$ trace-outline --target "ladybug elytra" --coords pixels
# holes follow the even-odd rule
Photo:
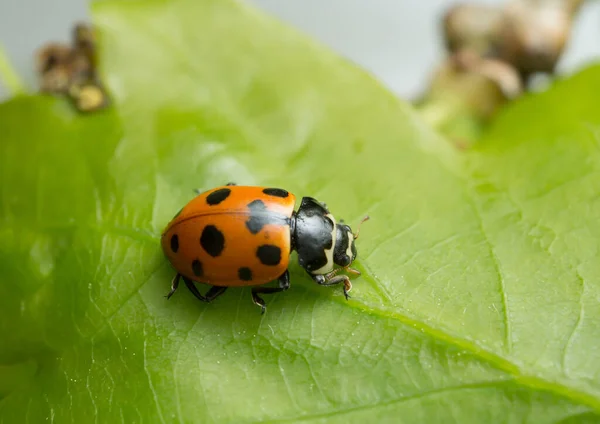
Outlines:
[[[225,292],[228,287],[260,286],[274,280],[278,280],[278,287],[252,287],[252,299],[265,313],[266,305],[260,295],[285,291],[291,286],[288,268],[291,251],[297,250],[299,264],[304,268],[314,281],[321,285],[333,285],[342,283],[346,300],[352,287],[350,279],[347,275],[337,275],[342,270],[359,276],[361,272],[349,267],[357,256],[355,241],[359,233],[353,233],[350,227],[342,222],[337,222],[326,206],[313,198],[303,197],[298,211],[294,210],[296,197],[287,191],[279,188],[240,186],[231,183],[199,194],[180,210],[167,226],[161,237],[161,244],[165,255],[177,272],[167,298],[172,296],[182,279],[190,291],[201,301],[210,302]],[[212,286],[204,296],[198,290],[194,282],[204,283]]]

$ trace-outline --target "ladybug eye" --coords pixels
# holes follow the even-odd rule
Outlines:
[[[345,255],[346,256],[343,256],[339,264],[340,266],[345,267],[351,264],[352,261],[350,257]]]

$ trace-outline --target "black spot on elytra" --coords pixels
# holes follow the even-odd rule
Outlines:
[[[250,216],[246,222],[246,226],[252,234],[256,234],[260,232],[264,226],[269,224],[278,225],[290,225],[290,219],[282,214],[271,211],[268,210],[264,202],[258,199],[248,204],[248,208],[250,209]]]
[[[246,222],[246,226],[252,234],[257,234],[268,222],[267,208],[264,203],[260,200],[255,200],[248,204],[248,208],[250,209],[250,217]]]
[[[256,254],[262,264],[270,266],[274,266],[279,264],[281,260],[281,250],[278,246],[266,244],[258,247]]]
[[[195,276],[200,277],[203,275],[203,268],[202,263],[198,260],[197,259],[192,262],[192,270]]]
[[[206,201],[208,205],[212,206],[217,205],[222,202],[230,196],[231,190],[228,188],[221,188],[211,193],[206,197]]]
[[[222,232],[217,229],[214,225],[207,225],[203,231],[200,239],[200,243],[204,250],[210,255],[214,257],[218,256],[223,252],[225,240]]]
[[[252,272],[250,268],[244,267],[242,267],[238,269],[238,275],[241,281],[251,281],[252,279]]]
[[[179,243],[178,236],[177,234],[173,234],[170,241],[170,246],[173,253],[177,253],[177,252],[179,248]]]
[[[285,190],[277,188],[265,188],[264,190],[263,188],[263,193],[268,195],[277,197],[286,198],[289,196],[289,193]]]

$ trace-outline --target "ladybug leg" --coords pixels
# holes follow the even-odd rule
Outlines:
[[[343,283],[343,289],[346,300],[348,300],[350,297],[348,293],[352,290],[352,284],[350,279],[347,275],[343,275],[331,276],[327,278],[323,275],[316,275],[312,277],[319,285],[328,286],[337,285],[335,284]]]
[[[226,291],[227,287],[212,286],[209,290],[206,295],[202,295],[198,290],[194,282],[185,277],[181,276],[188,288],[196,298],[204,302],[209,303],[215,299]]]
[[[185,277],[181,276],[190,291],[194,296],[200,300],[205,302],[207,301],[205,297],[200,293],[194,283],[190,280]]]
[[[168,299],[173,295],[178,288],[179,283],[181,276],[182,275],[178,273],[173,279],[171,285],[171,289],[170,291],[165,297]]]
[[[236,186],[238,185],[234,182],[230,182],[225,185],[227,186]]]
[[[205,295],[206,302],[211,302],[224,293],[227,289],[227,287],[217,286],[211,286],[211,287]]]
[[[264,301],[259,295],[260,293],[265,294],[270,294],[280,292],[287,290],[290,286],[290,282],[289,271],[287,270],[278,278],[279,286],[277,287],[258,287],[252,289],[252,299],[255,304],[261,307],[261,314],[264,314],[266,310],[266,306]]]

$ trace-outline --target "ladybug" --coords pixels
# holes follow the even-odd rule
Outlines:
[[[177,272],[173,279],[167,299],[173,295],[182,279],[190,291],[201,301],[210,302],[225,292],[228,287],[254,286],[251,292],[253,301],[265,313],[266,305],[260,295],[285,291],[291,286],[288,268],[290,255],[293,250],[297,251],[299,263],[317,284],[328,286],[342,283],[346,300],[352,287],[350,279],[347,275],[337,275],[341,271],[346,271],[360,276],[360,272],[349,267],[357,256],[355,241],[358,237],[343,221],[337,222],[326,205],[310,197],[303,197],[298,211],[294,210],[296,198],[292,193],[280,188],[249,186],[240,186],[230,183],[199,194],[177,213],[167,226],[161,237],[161,245],[165,255]],[[204,296],[197,289],[195,282],[205,283],[211,286]],[[258,287],[274,280],[278,281],[278,287]],[[367,215],[360,223],[368,219]]]

